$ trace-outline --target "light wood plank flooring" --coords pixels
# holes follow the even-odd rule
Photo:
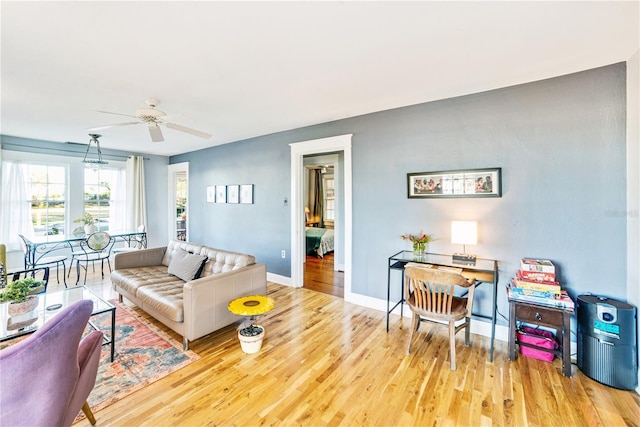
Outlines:
[[[199,426],[212,425],[249,426],[257,425],[350,426],[370,425],[387,426],[435,425],[479,426],[483,425],[534,426],[619,426],[640,424],[640,398],[635,392],[617,390],[600,384],[585,376],[573,365],[573,379],[562,377],[560,360],[549,363],[520,357],[514,362],[509,362],[506,342],[497,342],[495,363],[488,363],[488,338],[473,335],[471,348],[463,347],[463,334],[458,334],[458,370],[449,371],[447,328],[420,326],[421,343],[415,342],[413,355],[406,356],[410,320],[393,316],[389,334],[385,332],[385,313],[347,303],[341,298],[305,289],[295,289],[269,283],[268,292],[276,301],[276,308],[260,320],[267,332],[263,348],[255,355],[242,354],[233,325],[193,342],[190,348],[201,356],[200,360],[96,413],[99,426]],[[113,297],[108,277],[103,281],[97,273],[89,279],[88,286],[109,298]],[[90,426],[86,419],[76,425]],[[50,289],[57,288],[54,278]]]
[[[323,258],[312,256],[306,256],[306,261],[304,267],[304,288],[333,295],[340,297],[344,297],[344,272],[334,270],[334,253],[325,254]]]

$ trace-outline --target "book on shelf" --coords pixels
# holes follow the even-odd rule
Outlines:
[[[526,278],[522,276],[521,271],[518,271],[515,278],[511,281],[517,286],[524,289],[538,290],[541,291],[554,292],[559,294],[561,289],[559,282],[555,281],[541,281],[531,280]]]
[[[554,273],[536,272],[530,271],[518,270],[518,273],[521,278],[525,280],[541,282],[556,282],[556,276]]]
[[[548,273],[555,274],[555,267],[551,261],[542,259],[522,258],[521,261],[521,270],[526,271]]]
[[[540,298],[555,298],[561,294],[560,290],[556,291],[554,290],[550,290],[532,289],[524,287],[517,286],[515,279],[511,282],[511,292],[515,294],[523,295],[532,296]]]
[[[566,291],[567,290],[562,290],[560,294],[556,294],[552,297],[546,298],[523,294],[519,293],[512,288],[512,286],[507,286],[507,290],[508,298],[512,300],[525,302],[567,310],[575,310],[575,305],[573,301]]]

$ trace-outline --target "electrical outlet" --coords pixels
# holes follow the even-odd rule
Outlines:
[[[286,252],[287,251],[283,250],[281,252],[281,256],[284,260],[286,257]]]

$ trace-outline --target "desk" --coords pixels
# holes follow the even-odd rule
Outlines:
[[[496,260],[478,258],[474,265],[453,262],[451,255],[427,253],[422,256],[417,256],[411,251],[401,251],[388,258],[387,308],[386,321],[386,330],[389,331],[389,317],[391,312],[400,304],[401,316],[403,315],[404,300],[404,268],[407,263],[412,262],[458,268],[462,268],[461,275],[468,279],[473,277],[477,281],[483,283],[489,283],[493,285],[492,300],[492,313],[491,317],[477,314],[473,314],[474,317],[486,318],[491,320],[490,362],[493,362],[494,345],[496,321],[497,307],[498,275],[498,264]],[[394,269],[402,272],[401,285],[402,298],[390,308],[391,273]]]
[[[25,269],[28,264],[36,265],[41,258],[54,251],[61,250],[66,248],[71,249],[79,244],[79,242],[86,239],[87,235],[68,235],[61,234],[55,235],[40,236],[31,238],[26,238]],[[129,246],[133,240],[139,242],[146,248],[147,244],[147,236],[145,231],[121,232],[116,231],[107,233],[117,241],[123,241]]]

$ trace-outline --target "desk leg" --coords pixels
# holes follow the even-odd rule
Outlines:
[[[387,307],[386,312],[387,310],[386,317],[386,331],[388,334],[389,330],[389,322],[390,312],[389,314],[390,308],[390,284],[391,268],[388,267],[388,271],[387,292]]]
[[[115,326],[116,310],[115,308],[110,312],[112,313],[111,326],[111,362],[115,361],[114,360],[115,348]]]
[[[494,284],[492,303],[492,326],[491,331],[490,354],[490,362],[493,362],[494,358],[494,345],[496,324],[497,304],[497,297],[498,287],[497,278],[498,277],[494,277],[494,281],[493,286]],[[497,273],[493,273],[496,275],[497,276]]]

